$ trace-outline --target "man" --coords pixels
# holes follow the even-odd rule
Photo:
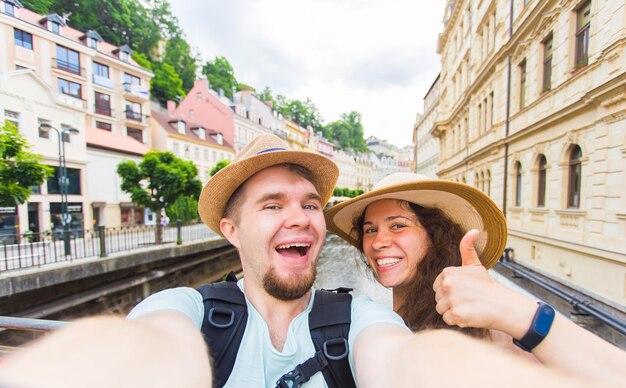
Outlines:
[[[306,319],[314,298],[311,288],[314,280],[317,258],[325,237],[325,226],[322,210],[332,193],[338,175],[337,166],[323,156],[301,151],[289,151],[281,140],[271,135],[262,135],[243,149],[233,163],[219,172],[205,186],[199,201],[199,210],[204,223],[227,238],[239,250],[244,276],[238,284],[245,294],[249,316],[235,364],[226,386],[235,387],[275,386],[277,379],[315,353]],[[157,293],[138,305],[129,315],[130,321],[108,318],[95,318],[65,330],[9,361],[4,371],[0,367],[0,384],[24,387],[80,386],[80,381],[89,386],[178,386],[199,387],[208,386],[210,379],[207,354],[201,350],[198,332],[205,314],[202,298],[195,289],[177,288]],[[589,386],[508,356],[491,346],[449,331],[435,331],[413,335],[391,309],[357,297],[352,301],[349,340],[349,362],[360,387],[405,386],[534,386]],[[51,354],[56,349],[64,349],[44,373],[28,368],[44,354]],[[303,386],[322,387],[326,384],[321,373],[317,373]],[[71,371],[72,381],[62,380],[63,373]],[[123,368],[115,355],[125,353]],[[63,360],[72,359],[71,367]],[[180,383],[171,385],[178,377]],[[152,368],[147,372],[148,361]]]

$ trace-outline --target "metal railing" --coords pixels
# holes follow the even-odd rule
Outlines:
[[[216,235],[201,223],[192,223],[188,224],[176,223],[165,227],[158,225],[142,225],[112,228],[99,227],[95,229],[85,230],[56,231],[44,233],[27,233],[16,235],[0,235],[0,273],[8,271],[41,266],[41,265],[93,257],[105,257],[113,253],[143,249],[156,245],[156,233],[159,228],[162,234],[162,244],[174,243],[179,244],[185,242],[205,239]],[[68,243],[72,249],[63,249]]]

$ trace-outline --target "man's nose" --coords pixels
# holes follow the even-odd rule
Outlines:
[[[305,209],[303,209],[300,205],[296,205],[291,207],[285,222],[286,227],[290,228],[295,227],[308,227],[310,223],[310,218]]]

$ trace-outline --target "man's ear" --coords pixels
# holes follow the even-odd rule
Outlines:
[[[240,247],[238,236],[238,229],[234,221],[228,218],[222,218],[220,221],[220,230],[226,239],[234,246],[239,249]]]

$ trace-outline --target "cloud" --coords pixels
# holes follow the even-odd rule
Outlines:
[[[178,17],[191,45],[198,48],[205,60],[219,55],[227,58],[234,67],[237,79],[260,89],[269,86],[273,91],[291,98],[311,98],[327,121],[335,120],[340,113],[356,109],[362,113],[366,133],[381,133],[397,138],[400,144],[409,144],[416,112],[421,109],[423,96],[438,73],[439,59],[435,51],[437,34],[441,31],[445,0],[438,0],[426,2],[411,0],[227,0],[209,0],[201,2],[190,0],[171,0],[173,13]]]

